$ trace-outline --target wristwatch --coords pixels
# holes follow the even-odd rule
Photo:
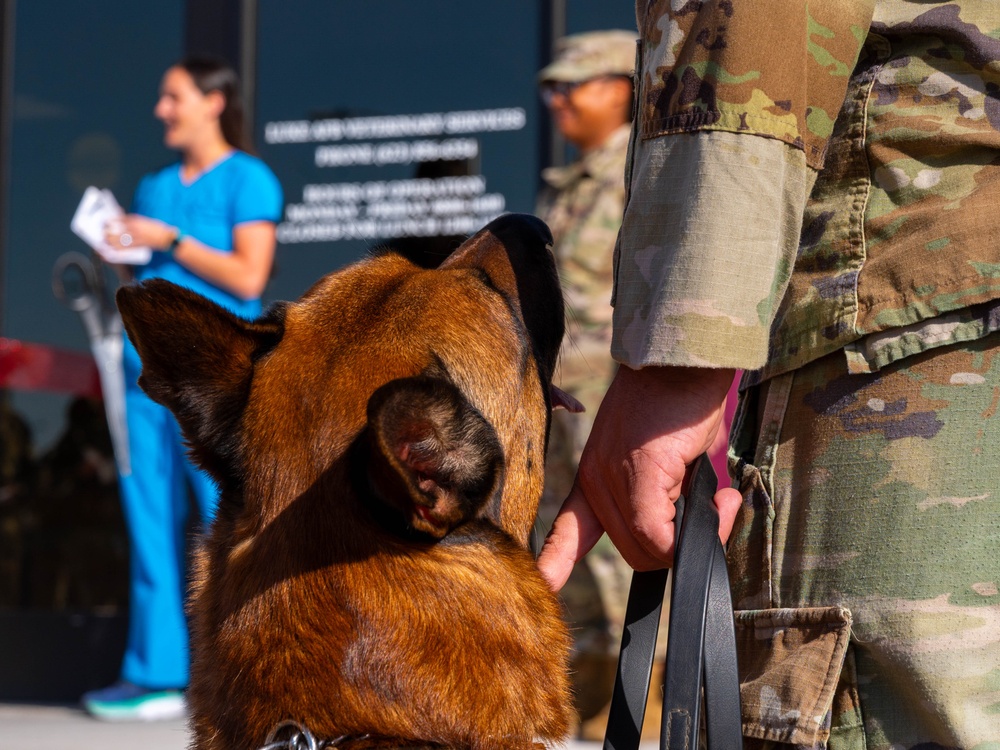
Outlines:
[[[178,246],[186,237],[183,232],[179,229],[177,229],[171,242],[167,249],[167,254],[173,255]]]

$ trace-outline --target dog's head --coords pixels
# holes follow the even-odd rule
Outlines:
[[[510,215],[498,219],[463,244],[436,270],[423,269],[388,251],[323,278],[297,302],[276,305],[256,322],[245,322],[197,295],[158,279],[121,289],[117,297],[125,326],[144,363],[139,385],[176,415],[196,460],[218,480],[230,512],[246,512],[264,523],[327,473],[344,480],[337,465],[345,465],[349,485],[371,501],[377,516],[396,531],[439,538],[465,521],[484,515],[523,543],[527,538],[541,487],[547,415],[553,404],[550,382],[563,332],[563,306],[546,226],[533,217]]]
[[[117,296],[123,320],[143,362],[140,386],[175,413],[196,460],[214,476],[223,491],[216,522],[199,555],[192,601],[194,659],[189,694],[198,749],[260,746],[275,722],[295,716],[326,737],[367,734],[462,747],[529,746],[532,736],[559,737],[568,726],[567,637],[556,600],[540,578],[526,546],[541,493],[549,410],[565,398],[549,386],[563,332],[563,306],[547,229],[537,218],[510,215],[500,218],[466,241],[437,269],[424,269],[389,250],[323,278],[296,302],[277,305],[255,323],[241,320],[199,296],[159,279],[121,289]]]

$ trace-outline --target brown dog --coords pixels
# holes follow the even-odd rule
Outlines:
[[[120,289],[117,303],[144,364],[140,386],[177,415],[196,460],[220,482],[221,498],[217,518],[198,555],[191,606],[193,659],[189,699],[198,750],[258,750],[278,724],[290,719],[336,747],[524,748],[566,735],[570,718],[567,672],[568,640],[557,602],[537,571],[527,543],[542,489],[551,377],[563,331],[563,306],[546,227],[534,217],[506,215],[464,243],[438,270],[424,270],[388,251],[323,278],[297,302],[280,304],[251,324],[166,281],[154,280]]]

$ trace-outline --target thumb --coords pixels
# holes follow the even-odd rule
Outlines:
[[[540,572],[553,591],[559,591],[567,581],[575,564],[589,552],[605,532],[603,527],[584,496],[575,486],[558,514],[540,552],[537,563]]]

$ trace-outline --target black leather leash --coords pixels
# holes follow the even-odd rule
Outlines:
[[[698,750],[702,708],[702,687],[704,692],[707,750],[731,750],[742,747],[739,683],[736,658],[733,609],[723,548],[718,537],[719,516],[712,500],[718,480],[706,454],[696,460],[688,498],[681,497],[676,504],[675,528],[680,530],[675,544],[660,744],[661,750]],[[634,572],[628,599],[620,657],[603,750],[638,750],[668,571]]]

